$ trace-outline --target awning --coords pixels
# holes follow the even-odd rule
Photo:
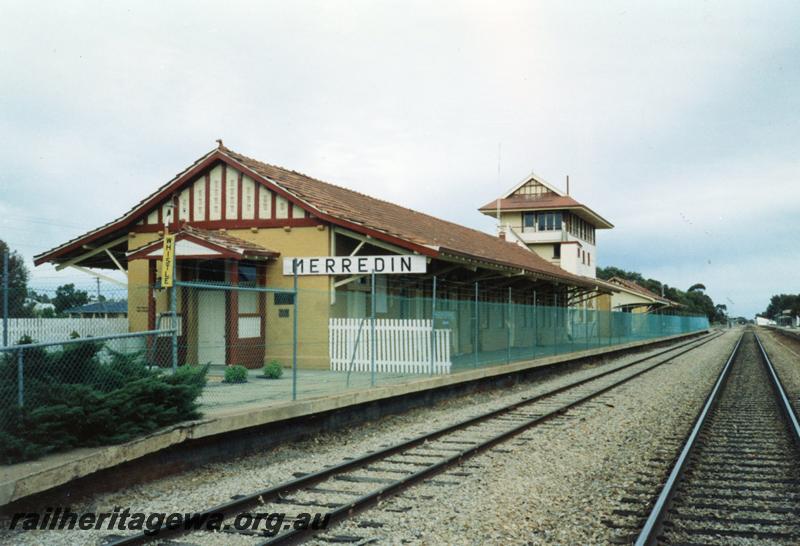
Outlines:
[[[203,230],[186,226],[175,234],[175,253],[176,259],[204,259],[263,260],[279,257],[280,253],[246,240],[228,235],[222,232]],[[141,259],[154,260],[162,259],[163,251],[163,238],[127,253],[127,260],[134,260]]]

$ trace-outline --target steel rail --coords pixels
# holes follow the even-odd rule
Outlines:
[[[744,332],[737,342],[706,399],[705,403],[700,411],[679,455],[646,520],[635,542],[635,546],[647,546],[655,544],[671,500],[674,496],[678,484],[682,476],[689,458],[694,451],[697,444],[700,432],[707,422],[707,420],[718,401],[723,386],[729,375],[734,361],[744,337]]]
[[[574,405],[581,403],[697,348],[723,335],[711,333],[660,351],[650,355],[534,396],[526,398],[503,407],[441,428],[399,443],[317,471],[295,479],[223,503],[198,513],[198,517],[208,517],[215,513],[229,516],[249,506],[269,502],[287,494],[321,482],[335,475],[343,473],[420,445],[445,435],[496,417],[595,380],[679,349],[683,350],[616,383],[592,394],[571,405],[557,409],[513,429],[513,435],[565,411]],[[104,546],[126,546],[144,544],[170,536],[188,533],[199,529],[187,529],[182,522],[175,525],[164,524],[160,529],[117,538],[106,542]],[[390,485],[331,512],[331,520],[335,520],[333,513],[340,515],[352,512],[357,505],[365,506],[366,502],[381,498],[394,491],[398,484]],[[502,434],[503,438],[489,439],[487,447],[475,446],[429,468],[443,469],[465,458],[473,455],[508,437]],[[301,538],[300,531],[276,536],[263,544],[287,543],[290,534],[293,542]],[[421,471],[411,476],[407,479],[419,479],[429,476],[429,472]]]
[[[780,406],[792,432],[795,443],[800,447],[800,422],[798,422],[797,409],[793,407],[788,397],[781,381],[758,335],[754,333],[755,339],[760,350],[761,354],[777,396],[781,403]]]
[[[528,420],[513,428],[505,431],[445,459],[365,495],[328,513],[332,524],[342,521],[417,483],[422,481],[485,451],[529,429],[564,413],[574,407],[578,406],[638,377],[684,354],[689,352],[719,336],[717,335],[704,340],[696,345],[623,378],[613,383],[536,417]],[[258,546],[271,546],[298,543],[319,531],[311,528],[293,529],[259,543]],[[621,367],[614,371],[620,371]]]

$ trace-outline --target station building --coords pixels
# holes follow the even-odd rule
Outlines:
[[[377,286],[375,309],[379,318],[429,317],[431,296],[438,281],[437,297],[450,303],[452,321],[470,323],[468,307],[451,303],[474,298],[476,283],[482,300],[568,307],[612,291],[610,286],[594,279],[594,229],[611,227],[610,223],[565,195],[556,195],[535,203],[525,198],[528,208],[512,208],[502,216],[509,226],[504,237],[497,237],[244,156],[220,144],[113,221],[35,257],[35,264],[52,263],[58,268],[119,269],[127,276],[129,329],[134,332],[156,329],[170,309],[166,290],[160,289],[159,267],[165,230],[176,236],[176,279],[183,281],[245,287],[292,288],[293,276],[284,274],[283,258],[379,255],[424,257],[428,263],[425,275],[382,275]],[[178,301],[181,361],[259,366],[273,358],[287,364],[291,349],[293,299],[284,295],[232,290],[199,290],[194,294],[182,288]],[[298,281],[298,350],[300,367],[328,369],[332,351],[329,331],[332,319],[367,317],[372,307],[369,278],[363,274],[301,276]],[[453,355],[504,348],[509,341],[505,329],[508,321],[500,307],[483,320],[477,340],[470,328],[461,328],[449,341]],[[555,338],[559,329],[555,323],[532,325],[521,316],[511,344],[536,336]],[[539,191],[533,178],[505,199],[507,204],[522,202],[517,193]],[[511,236],[518,225],[526,246]]]
[[[635,282],[617,277],[613,277],[605,282],[611,288],[613,292],[598,296],[598,309],[632,313],[642,313],[665,312],[678,310],[682,305],[657,294]]]

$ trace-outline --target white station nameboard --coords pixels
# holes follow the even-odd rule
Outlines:
[[[283,275],[293,275],[293,263],[296,265],[298,275],[334,275],[357,274],[410,274],[425,273],[427,269],[427,257],[419,255],[385,255],[381,256],[352,256],[283,258]]]

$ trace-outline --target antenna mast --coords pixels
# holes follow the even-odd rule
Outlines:
[[[498,141],[498,147],[497,170],[497,186],[499,189],[500,185],[501,159],[501,149],[502,143]],[[498,224],[498,229],[500,229],[501,216],[500,215],[500,198],[498,198],[496,202],[496,217]]]

